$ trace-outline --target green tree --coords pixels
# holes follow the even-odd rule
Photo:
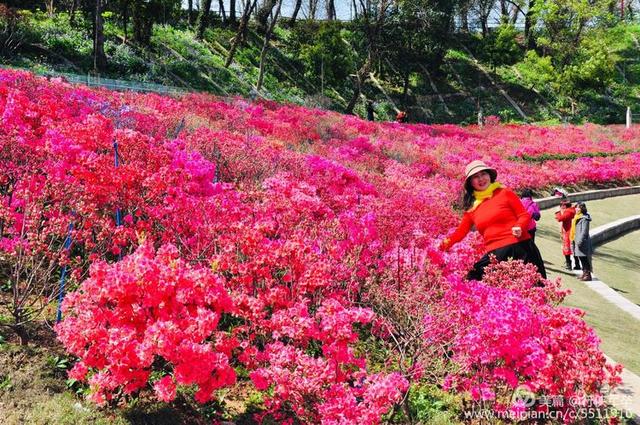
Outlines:
[[[456,1],[438,0],[404,0],[398,2],[397,7],[391,17],[383,39],[387,41],[384,47],[385,55],[391,68],[391,72],[400,74],[403,91],[403,103],[407,104],[410,79],[410,75],[415,72],[419,73],[432,72],[437,73],[445,55],[453,30],[453,19],[458,7],[466,7],[466,3],[458,5]]]
[[[196,38],[200,40],[204,38],[204,32],[208,24],[211,6],[212,4],[212,0],[202,0],[201,5],[201,9],[198,18],[197,25]]]
[[[335,87],[343,86],[355,66],[357,58],[356,53],[348,42],[352,35],[341,22],[333,21],[319,22],[317,26],[309,23],[295,27],[293,39],[300,44],[293,46],[298,52],[299,58],[303,61],[305,77],[312,81],[319,81],[318,88],[324,85]]]
[[[600,31],[594,31],[586,36],[578,49],[576,49],[575,56],[571,62],[562,69],[558,76],[556,85],[558,90],[573,96],[588,90],[604,91],[613,81],[616,71],[615,65],[619,57],[610,51],[605,37],[600,35]]]
[[[131,4],[133,24],[133,37],[135,42],[143,46],[149,46],[154,24],[161,23],[175,22],[180,17],[181,11],[181,0],[133,0]]]
[[[361,35],[363,51],[360,55],[361,62],[353,78],[353,93],[345,111],[351,115],[362,93],[363,87],[367,82],[369,75],[373,68],[380,58],[383,51],[384,37],[384,29],[387,19],[393,10],[394,0],[372,0],[367,2],[361,2],[360,9],[356,8],[356,12],[357,18],[354,23]]]
[[[519,33],[517,29],[511,24],[503,23],[497,28],[490,32],[488,36],[483,41],[483,54],[488,61],[495,67],[499,65],[512,65],[522,59],[522,50],[517,41]]]
[[[534,19],[541,24],[537,39],[537,43],[544,53],[552,56],[555,63],[561,66],[568,65],[575,54],[588,29],[610,25],[613,21],[613,17],[610,12],[610,6],[611,0],[536,0],[533,10]]]

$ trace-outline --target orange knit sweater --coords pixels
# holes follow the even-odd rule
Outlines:
[[[491,251],[498,248],[530,239],[529,233],[527,232],[530,216],[515,193],[508,189],[500,188],[495,190],[493,196],[480,204],[474,209],[464,213],[460,225],[449,238],[449,245],[459,242],[464,238],[474,225],[484,239],[486,251]],[[512,229],[517,225],[523,230],[520,239],[512,235]]]

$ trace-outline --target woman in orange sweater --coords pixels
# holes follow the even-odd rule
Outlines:
[[[441,243],[441,249],[446,250],[464,238],[474,225],[484,239],[486,253],[474,266],[467,276],[468,279],[481,280],[483,276],[485,267],[490,263],[490,256],[494,255],[498,261],[505,261],[510,258],[522,260],[526,263],[534,264],[542,277],[546,279],[546,271],[539,251],[527,230],[531,217],[525,209],[517,195],[496,181],[498,171],[477,160],[468,164],[465,169],[465,176],[463,206],[465,210],[461,222],[455,231]]]

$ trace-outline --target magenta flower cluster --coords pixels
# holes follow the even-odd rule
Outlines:
[[[63,321],[55,328],[66,349],[79,359],[69,376],[90,385],[92,397],[98,403],[151,388],[159,400],[170,402],[181,388],[193,387],[198,403],[215,399],[217,390],[236,385],[238,368],[246,370],[255,389],[263,393],[267,412],[283,421],[295,418],[310,423],[376,423],[403,399],[411,382],[425,376],[426,362],[413,365],[409,373],[391,365],[375,374],[361,343],[364,336],[391,340],[400,325],[374,307],[381,296],[393,308],[411,313],[420,327],[425,351],[440,346],[441,360],[451,365],[440,383],[499,409],[510,409],[509,396],[522,383],[541,394],[570,396],[596,394],[617,381],[617,370],[606,365],[596,337],[577,311],[557,306],[565,295],[554,281],[539,289],[535,272],[518,263],[496,265],[483,282],[466,282],[461,278],[483,248],[476,235],[446,254],[434,248],[459,218],[452,208],[461,187],[460,171],[468,160],[482,158],[498,168],[502,182],[515,188],[630,180],[640,176],[640,154],[623,153],[640,147],[640,136],[624,128],[594,126],[545,128],[521,126],[472,127],[380,124],[321,110],[195,94],[176,99],[150,94],[119,93],[75,87],[57,79],[45,80],[23,72],[0,71],[0,251],[4,262],[26,255],[68,265],[75,290],[66,296]],[[617,156],[528,164],[511,158],[522,154],[620,152]],[[61,249],[70,223],[74,224],[71,250]],[[118,142],[119,167],[114,166],[114,142]],[[116,210],[122,212],[121,226],[116,226]]]

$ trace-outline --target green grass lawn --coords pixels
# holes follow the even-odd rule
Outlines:
[[[640,306],[640,253],[637,248],[640,247],[640,231],[635,231],[625,235],[597,248],[594,255],[597,259],[597,263],[594,268],[596,274],[603,277],[610,287],[635,304]]]
[[[543,256],[549,277],[553,279],[560,277],[564,287],[573,291],[564,301],[566,306],[579,308],[586,312],[585,321],[595,329],[602,342],[602,349],[611,357],[636,374],[640,374],[640,356],[637,351],[640,344],[640,322],[602,298],[584,284],[576,279],[572,273],[563,269],[564,260],[560,246],[559,225],[554,218],[554,209],[542,211],[542,217],[538,225],[536,242]],[[635,294],[639,294],[637,277],[640,266],[640,256],[632,251],[636,246],[632,241],[640,241],[640,234],[635,232],[612,242],[610,246],[604,245],[597,250],[593,257],[594,269],[599,278],[610,286],[630,293],[635,280]],[[602,225],[617,219],[636,214],[640,211],[640,194],[586,202],[593,219],[592,228]],[[627,297],[634,302],[636,298]],[[621,295],[629,295],[621,291]]]

